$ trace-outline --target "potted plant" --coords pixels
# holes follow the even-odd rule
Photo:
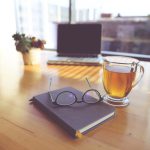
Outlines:
[[[35,53],[40,52],[38,51],[44,49],[44,44],[46,44],[46,41],[45,40],[37,39],[36,37],[28,36],[27,36],[24,34],[17,33],[13,35],[12,36],[15,41],[16,50],[22,53],[23,58],[24,62],[25,65],[29,65],[38,64],[40,59],[40,54],[37,54],[35,56]]]

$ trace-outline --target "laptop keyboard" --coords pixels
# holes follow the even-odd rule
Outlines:
[[[89,57],[84,58],[82,57],[57,57],[49,59],[49,61],[47,63],[51,65],[55,64],[60,65],[101,65],[102,63],[102,57],[100,56],[98,57],[91,57],[93,58]]]

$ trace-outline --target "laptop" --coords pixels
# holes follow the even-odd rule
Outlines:
[[[102,58],[100,54],[101,50],[101,24],[97,24],[87,23],[83,24],[79,23],[80,24],[58,24],[57,31],[57,55],[50,58],[49,59],[47,63],[50,64],[58,64],[77,65],[100,65],[102,61]]]

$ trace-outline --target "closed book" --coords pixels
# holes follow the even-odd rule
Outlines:
[[[83,102],[74,104],[69,106],[60,106],[52,103],[50,96],[48,92],[45,93],[41,94],[34,97],[33,98],[33,104],[35,104],[41,109],[48,114],[48,116],[56,120],[56,121],[59,125],[64,127],[72,136],[76,137],[80,137],[81,135],[86,133],[92,129],[96,127],[100,124],[115,115],[115,109],[114,107],[109,105],[102,102],[100,102],[93,104],[88,104]],[[56,98],[58,94],[64,91],[69,91],[75,94],[76,95],[78,100],[81,101],[83,93],[80,91],[71,87],[67,87],[60,89],[52,91],[51,90],[51,95],[53,98],[54,99]],[[69,99],[69,97],[65,97],[65,99]]]

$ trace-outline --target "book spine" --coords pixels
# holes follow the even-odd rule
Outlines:
[[[58,125],[62,127],[74,138],[77,138],[78,136],[77,132],[78,134],[78,131],[77,131],[67,124],[60,118],[52,112],[50,112],[47,108],[42,105],[40,105],[42,104],[37,101],[36,102],[36,98],[35,101],[34,101],[37,107],[39,107],[42,111],[46,113],[48,117],[49,118],[53,119],[53,120],[58,123],[56,124],[60,124]]]

